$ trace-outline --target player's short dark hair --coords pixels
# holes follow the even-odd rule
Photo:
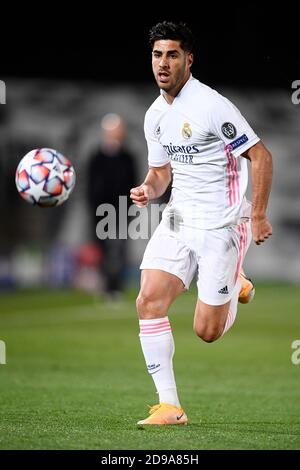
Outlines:
[[[149,40],[152,50],[155,41],[162,40],[172,40],[179,41],[180,45],[183,50],[188,52],[192,52],[194,47],[194,38],[192,32],[187,24],[182,22],[176,23],[165,21],[158,23],[150,29],[149,36]]]

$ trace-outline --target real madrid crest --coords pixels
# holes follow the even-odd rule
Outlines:
[[[187,139],[191,138],[192,134],[192,130],[189,123],[188,124],[187,122],[183,124],[182,133],[183,138]]]

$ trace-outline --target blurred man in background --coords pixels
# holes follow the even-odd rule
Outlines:
[[[159,398],[159,403],[151,408],[149,417],[138,422],[139,425],[187,424],[188,420],[178,398],[173,369],[174,341],[168,316],[168,309],[178,295],[188,288],[196,272],[198,296],[194,317],[194,332],[206,342],[213,342],[225,334],[233,324],[236,318],[238,301],[246,303],[253,299],[254,285],[245,276],[241,267],[252,237],[258,246],[272,235],[272,228],[266,213],[272,178],[272,156],[235,106],[227,99],[214,90],[192,77],[190,70],[193,62],[193,36],[188,26],[164,21],[154,26],[150,32],[150,42],[152,49],[152,69],[161,94],[146,112],[144,128],[148,147],[149,170],[143,183],[131,191],[131,198],[140,207],[147,206],[149,202],[164,193],[173,176],[171,199],[163,214],[162,221],[148,244],[142,262],[141,288],[137,301],[140,326],[140,340],[148,371],[152,376]],[[251,161],[252,181],[252,207],[246,199],[247,177],[247,159]]]
[[[110,113],[102,117],[100,131],[100,146],[90,157],[88,164],[87,180],[88,195],[88,203],[90,208],[92,221],[92,231],[101,249],[103,255],[100,269],[104,279],[104,288],[109,297],[113,298],[117,298],[121,292],[124,286],[124,276],[127,264],[127,239],[118,239],[119,215],[119,196],[127,196],[130,189],[136,182],[136,169],[133,155],[125,148],[126,128],[126,124],[123,118],[117,114]],[[96,226],[99,221],[99,217],[95,217],[97,208],[100,204],[110,204],[116,209],[116,239],[107,238],[102,240],[96,236]]]

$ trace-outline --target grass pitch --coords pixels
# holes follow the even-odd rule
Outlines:
[[[140,347],[134,301],[135,292],[127,292],[123,301],[111,303],[96,299],[92,295],[70,291],[65,292],[45,291],[2,294],[0,301],[0,339],[6,342],[6,365],[0,365],[0,449],[181,449],[300,449],[300,365],[293,365],[291,361],[293,340],[300,339],[300,299],[299,288],[285,285],[260,285],[253,304],[240,305],[236,324],[220,341],[206,345],[193,334],[192,323],[196,294],[194,290],[181,296],[172,307],[170,314],[176,346],[175,369],[180,399],[190,419],[190,426],[137,428],[135,422],[147,416],[147,405],[155,404],[157,398],[151,378],[146,371]]]

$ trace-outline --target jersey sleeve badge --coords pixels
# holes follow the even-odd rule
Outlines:
[[[235,126],[231,123],[230,122],[226,122],[222,125],[221,129],[224,136],[228,139],[233,139],[236,137],[237,133]]]

